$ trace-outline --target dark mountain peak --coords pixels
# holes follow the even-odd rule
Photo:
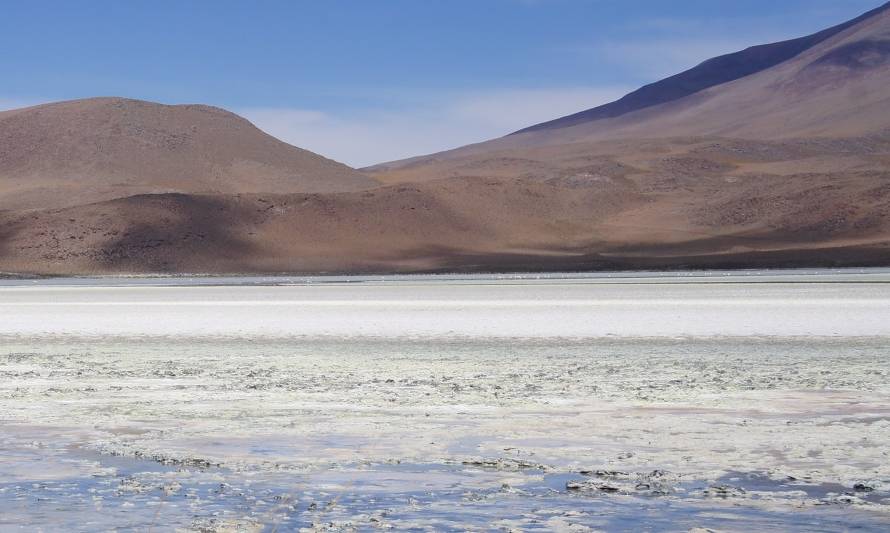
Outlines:
[[[767,69],[793,58],[805,51],[858,24],[890,9],[889,2],[852,20],[805,37],[769,44],[754,46],[741,51],[709,59],[691,69],[643,87],[611,103],[519,130],[513,134],[564,128],[587,122],[616,117],[646,108],[680,99],[711,87],[739,79]],[[857,48],[849,51],[853,57],[862,57],[861,50]],[[848,60],[839,56],[832,60]],[[879,45],[879,52],[884,50],[883,45]]]

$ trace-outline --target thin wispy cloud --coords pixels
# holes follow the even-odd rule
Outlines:
[[[714,57],[739,51],[752,46],[796,38],[821,30],[849,15],[849,5],[842,13],[837,6],[818,5],[796,14],[793,24],[789,24],[787,13],[763,14],[725,18],[715,17],[701,18],[692,16],[680,17],[653,17],[630,20],[623,24],[614,36],[595,39],[565,48],[566,52],[575,54],[595,64],[620,70],[627,76],[643,82],[652,81],[684,71]],[[863,11],[871,5],[867,2],[861,2]]]
[[[305,148],[357,167],[444,150],[504,135],[530,125],[599,105],[618,98],[627,92],[628,87],[569,87],[545,89],[511,89],[484,91],[454,95],[440,95],[423,103],[401,108],[351,110],[347,113],[335,114],[319,110],[292,108],[245,108],[237,111],[265,131],[291,144]]]
[[[31,99],[4,98],[0,98],[0,111],[22,108],[40,104],[45,102],[45,100]]]
[[[693,67],[710,58],[742,50],[754,44],[749,40],[743,40],[712,38],[702,39],[655,39],[647,41],[619,42],[605,43],[588,48],[588,53],[604,61],[619,63],[640,79],[654,81],[683,71]]]

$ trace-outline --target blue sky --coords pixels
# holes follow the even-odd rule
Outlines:
[[[0,109],[48,101],[102,95],[116,95],[172,103],[208,103],[236,111],[283,140],[357,166],[444,149],[505,134],[525,126],[603,103],[639,86],[690,67],[707,58],[753,45],[803,35],[854,17],[880,4],[881,0],[473,0],[166,1],[162,0],[94,1],[0,0],[0,72],[4,73],[0,96]]]

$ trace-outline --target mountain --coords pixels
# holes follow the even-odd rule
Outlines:
[[[69,206],[144,193],[169,192],[208,193],[271,192],[275,193],[344,191],[366,189],[377,185],[376,181],[346,166],[284,143],[264,133],[243,118],[222,109],[201,105],[166,105],[120,98],[92,98],[0,112],[0,208],[28,208]]]
[[[482,143],[355,171],[271,138],[229,112],[202,106],[165,106],[114,98],[62,103],[0,113],[0,271],[50,274],[173,273],[516,271],[675,268],[739,268],[890,265],[890,9],[886,5],[852,21],[808,37],[723,56],[608,105]]]
[[[647,86],[610,104],[530,127],[505,137],[436,154],[383,164],[365,169],[388,181],[410,181],[446,175],[466,175],[453,167],[471,167],[478,172],[479,160],[501,152],[576,145],[579,154],[600,142],[702,136],[754,140],[778,140],[798,138],[829,138],[872,135],[890,128],[890,9],[889,3],[854,20],[808,37],[749,49],[710,60],[686,72]],[[532,159],[548,159],[547,153]],[[565,148],[552,150],[564,155]]]
[[[850,21],[805,37],[769,44],[751,47],[744,50],[710,59],[691,69],[643,87],[614,102],[550,121],[528,127],[515,133],[521,133],[562,128],[602,119],[618,117],[639,110],[677,100],[715,86],[739,79],[767,69],[793,58],[848,29],[879,15],[890,8],[889,3]]]

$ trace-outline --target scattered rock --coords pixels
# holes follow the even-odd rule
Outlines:
[[[591,473],[594,479],[566,482],[566,489],[570,491],[579,492],[644,495],[651,496],[661,496],[670,494],[675,491],[675,486],[679,481],[679,476],[663,470],[657,470],[647,473],[629,473],[618,471],[598,470]]]
[[[462,461],[462,465],[472,466],[503,471],[540,470],[548,470],[547,466],[518,459],[504,458],[496,459],[479,459]]]
[[[858,483],[854,485],[853,490],[856,492],[872,492],[876,489],[875,488],[869,485],[862,483]]]
[[[729,485],[715,485],[703,490],[704,497],[733,498],[744,497],[747,495],[747,491],[742,488]]]

